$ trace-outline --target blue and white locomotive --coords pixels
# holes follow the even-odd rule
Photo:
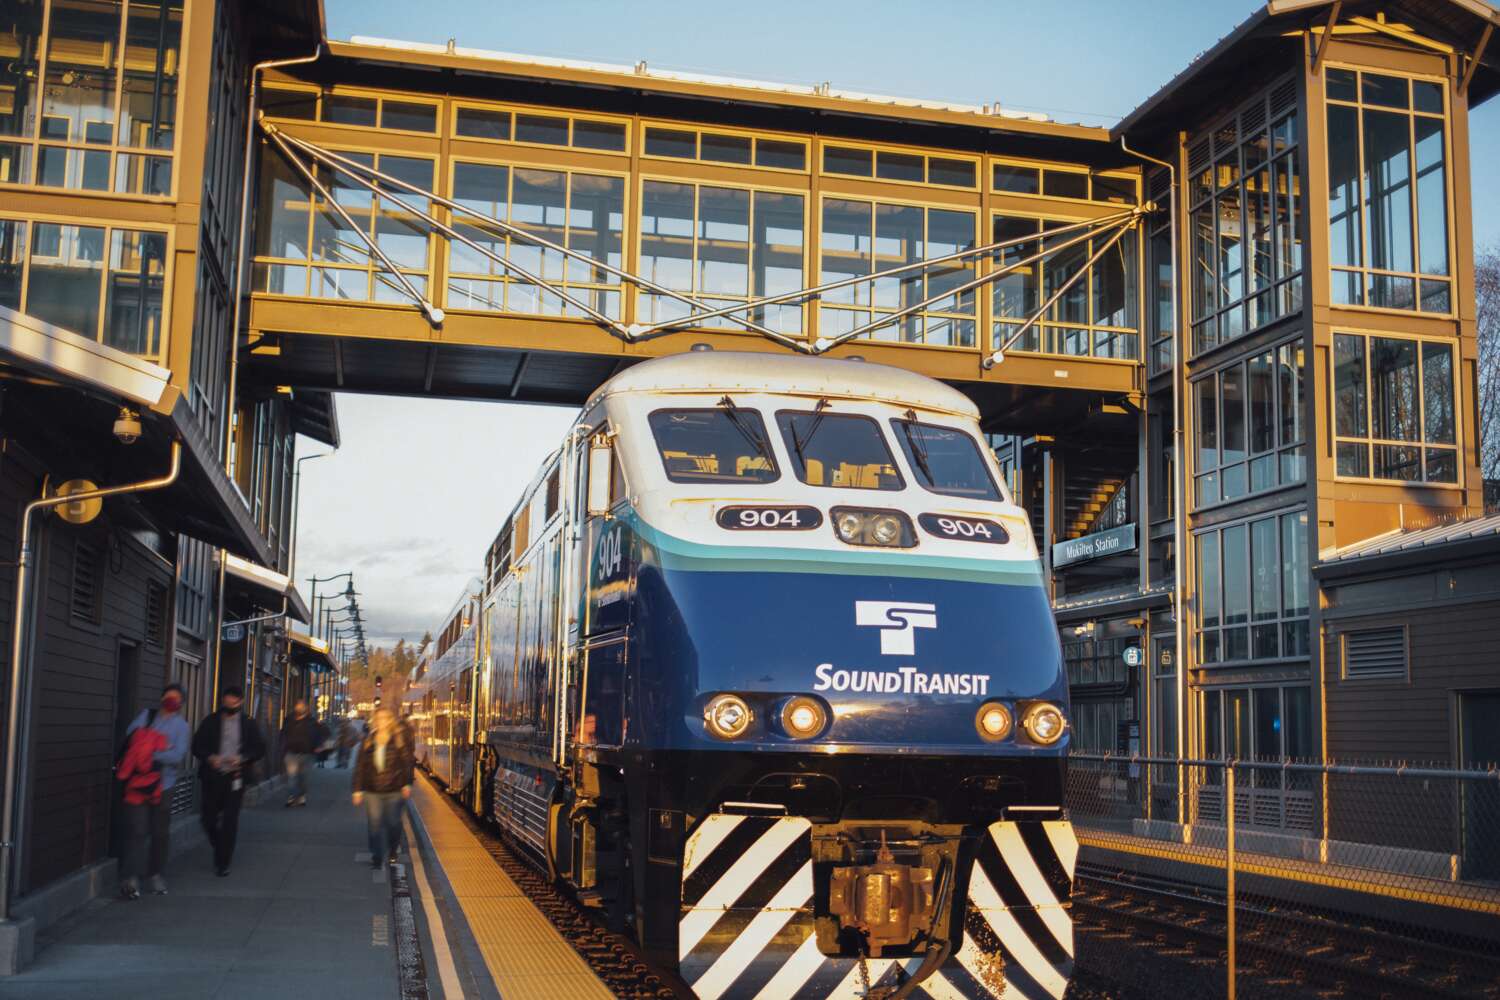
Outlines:
[[[681,976],[702,999],[882,996],[1061,998],[1071,972],[1073,947],[1067,904],[1078,847],[1062,809],[1068,739],[1067,694],[1061,654],[1026,514],[1009,499],[966,396],[924,376],[866,362],[704,351],[645,361],[602,385],[507,521],[486,559],[471,694],[475,752],[472,782],[455,768],[450,786]]]

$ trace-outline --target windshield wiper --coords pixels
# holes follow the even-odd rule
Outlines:
[[[765,443],[757,433],[750,427],[743,414],[729,396],[725,395],[718,403],[724,410],[731,423],[754,450],[756,457],[771,461],[771,456]]]
[[[791,423],[791,431],[794,450],[805,469],[807,463],[804,450],[811,442],[822,422],[826,412],[830,407],[829,401],[825,398],[820,398],[815,405],[810,426],[805,437],[799,435],[795,418]]]
[[[926,478],[929,485],[936,485],[935,477],[929,463],[927,447],[919,429],[920,427],[914,409],[908,409],[905,414],[907,421],[903,428],[908,442],[913,459],[919,470]]]

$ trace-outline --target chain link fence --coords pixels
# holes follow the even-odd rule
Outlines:
[[[1082,848],[1074,907],[1080,935],[1127,936],[1182,959],[1194,982],[1183,985],[1204,995],[1236,997],[1500,997],[1500,772],[1272,761],[1197,760],[1076,754],[1070,758],[1067,804]]]

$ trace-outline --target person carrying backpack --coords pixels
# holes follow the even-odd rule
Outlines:
[[[139,898],[141,879],[145,877],[147,891],[160,896],[168,892],[163,873],[170,849],[171,793],[187,763],[192,733],[181,715],[183,688],[173,682],[164,688],[158,707],[141,712],[127,729],[127,741],[116,774],[124,783],[124,841],[121,862],[121,894],[128,899]]]

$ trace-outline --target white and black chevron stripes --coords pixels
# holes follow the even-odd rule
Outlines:
[[[1072,973],[1074,949],[1071,922],[1064,906],[1070,894],[1078,847],[1070,824],[1061,821],[1031,822],[1002,821],[992,824],[976,855],[969,882],[969,906],[965,944],[955,959],[972,975],[982,979],[993,963],[989,958],[996,950],[1004,961],[1005,997],[1018,996],[1033,1000],[1061,1000]],[[994,949],[985,938],[993,938]]]
[[[691,834],[685,851],[679,931],[679,971],[701,1000],[858,1000],[870,987],[894,985],[917,970],[922,958],[870,959],[861,968],[858,959],[826,957],[817,947],[814,922],[810,823],[802,818],[714,814]],[[962,947],[913,994],[933,1000],[1059,1000],[1072,969],[1072,932],[1063,905],[1070,891],[1078,847],[1068,824],[998,822],[987,830],[971,873]]]

